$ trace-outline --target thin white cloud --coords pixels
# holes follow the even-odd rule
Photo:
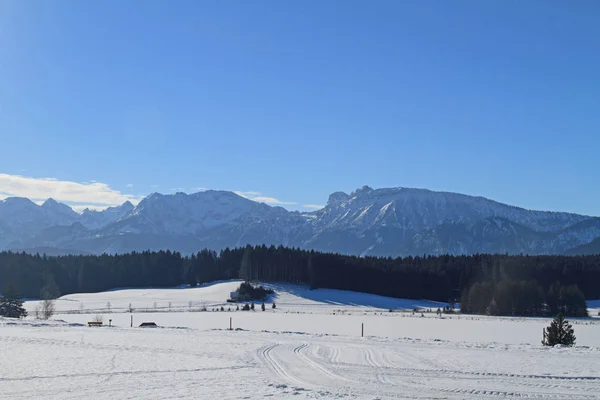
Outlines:
[[[233,191],[238,195],[251,200],[264,203],[271,205],[297,205],[297,202],[282,201],[273,197],[265,196],[259,192],[251,191],[242,192],[244,191]]]
[[[309,204],[305,204],[301,206],[304,208],[316,210],[321,209],[325,207],[324,205]]]
[[[129,182],[126,186],[129,188],[133,188],[134,186],[134,184],[130,183]]]
[[[196,192],[203,192],[209,190],[208,188],[200,187],[193,187],[195,188],[191,188],[190,190],[195,193]]]
[[[35,201],[42,201],[49,198],[52,198],[58,201],[78,206],[91,204],[95,207],[105,207],[113,205],[119,205],[127,201],[137,204],[141,200],[141,196],[123,193],[117,190],[111,188],[106,184],[94,181],[90,183],[80,183],[69,181],[64,181],[53,178],[39,178],[27,177],[19,175],[12,175],[0,173],[0,198],[13,197],[25,197]]]
[[[159,185],[157,184],[153,184],[149,186],[154,189],[155,189],[159,187]]]

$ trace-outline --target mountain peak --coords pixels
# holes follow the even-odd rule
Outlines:
[[[29,199],[24,197],[9,197],[1,201],[5,203],[5,204],[18,205],[34,205],[36,204]]]
[[[134,205],[129,201],[125,201],[121,206],[118,206],[123,209],[129,210],[133,210],[134,209]]]
[[[344,192],[339,191],[331,194],[328,199],[327,205],[334,206],[336,206],[345,202],[349,200],[351,196]]]
[[[351,197],[360,197],[360,196],[368,194],[374,191],[374,189],[367,185],[363,185],[362,187],[352,192]]]
[[[57,201],[52,198],[48,198],[42,205],[44,207],[53,207],[59,204]]]

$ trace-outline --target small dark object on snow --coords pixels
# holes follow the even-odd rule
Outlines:
[[[154,322],[144,322],[138,327],[157,327],[157,324]]]

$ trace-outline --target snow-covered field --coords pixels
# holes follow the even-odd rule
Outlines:
[[[240,282],[225,282],[192,289],[129,289],[93,294],[68,295],[57,301],[58,314],[50,321],[0,319],[0,399],[78,399],[82,398],[139,399],[178,399],[182,398],[233,399],[278,398],[369,399],[424,398],[447,399],[482,398],[514,398],[588,399],[600,398],[600,319],[573,320],[578,342],[575,348],[545,348],[540,345],[542,328],[548,324],[547,319],[473,317],[453,315],[440,318],[434,314],[387,310],[437,309],[442,303],[404,300],[332,290],[311,291],[299,286],[275,284],[277,310],[249,312],[189,312],[205,306],[209,309],[232,306],[223,302]],[[90,328],[85,324],[101,313],[106,324],[110,318],[114,327]],[[161,326],[157,329],[134,328],[143,321],[153,321]],[[132,314],[125,312],[130,302],[137,311]],[[84,304],[83,310],[95,310],[90,314],[78,314]],[[36,302],[27,302],[26,307],[32,310]],[[227,330],[231,317],[234,331]],[[106,312],[107,302],[111,303],[111,313]],[[130,329],[131,314],[136,325]],[[360,337],[363,323],[366,337]]]

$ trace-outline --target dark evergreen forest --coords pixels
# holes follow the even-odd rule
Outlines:
[[[463,312],[505,315],[537,315],[566,309],[560,298],[583,296],[587,299],[600,299],[600,256],[518,256],[477,254],[468,256],[435,256],[392,258],[362,257],[323,253],[283,247],[248,246],[220,251],[204,250],[190,256],[183,256],[177,252],[166,251],[133,253],[115,255],[50,257],[9,252],[0,252],[0,288],[12,284],[24,297],[37,298],[41,293],[64,294],[102,291],[114,288],[133,287],[169,287],[184,284],[194,285],[210,281],[237,278],[270,282],[304,283],[316,288],[342,289],[402,298],[427,299],[454,303],[463,298]],[[519,304],[507,303],[506,299],[516,296],[523,299]]]

